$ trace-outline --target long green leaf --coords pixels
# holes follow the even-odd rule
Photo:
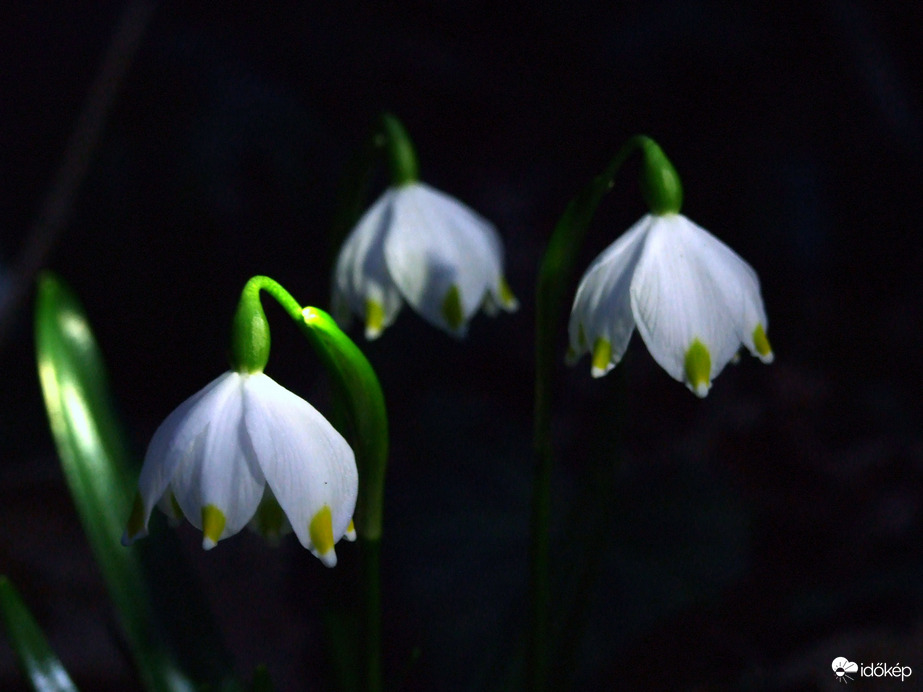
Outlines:
[[[328,314],[319,308],[308,307],[303,310],[302,328],[332,378],[337,394],[337,405],[345,406],[348,428],[345,435],[353,447],[360,473],[359,499],[357,503],[356,529],[360,536],[375,540],[381,537],[383,491],[389,444],[387,416],[383,393],[378,379],[372,367],[361,351]]]
[[[24,673],[31,683],[35,692],[78,692],[60,661],[50,647],[42,631],[13,585],[6,576],[0,576],[0,614],[9,638]]]
[[[53,275],[45,274],[39,280],[36,306],[35,331],[38,370],[50,424],[66,479],[83,526],[117,611],[144,686],[149,690],[163,692],[192,691],[194,687],[178,665],[161,636],[152,605],[152,596],[139,549],[121,547],[120,538],[132,502],[134,478],[126,445],[108,393],[106,372],[96,342],[79,301],[63,282]]]
[[[372,367],[361,351],[327,313],[317,308],[308,307],[303,310],[302,328],[334,382],[335,404],[340,410],[340,422],[346,421],[346,435],[354,449],[360,476],[359,494],[355,519],[362,555],[362,591],[364,596],[365,670],[365,689],[371,692],[382,690],[380,564],[384,485],[389,443],[387,416],[383,393],[378,379]]]

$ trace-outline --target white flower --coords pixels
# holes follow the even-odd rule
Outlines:
[[[203,547],[210,550],[220,539],[233,535],[252,520],[260,507],[259,524],[277,535],[286,529],[279,506],[300,542],[330,567],[336,564],[334,545],[341,537],[354,538],[352,517],[357,497],[358,478],[354,455],[344,438],[310,404],[261,373],[226,372],[177,408],[158,428],[149,445],[139,479],[139,491],[123,540],[124,545],[146,534],[151,510],[156,503],[171,519],[183,515],[204,534]]]
[[[422,183],[416,182],[388,189],[362,217],[345,242],[337,260],[333,282],[334,312],[338,320],[348,320],[351,312],[365,319],[365,336],[372,340],[391,324],[406,301],[426,320],[456,336],[464,336],[469,319],[482,307],[493,315],[498,307],[513,312],[518,304],[503,276],[503,247],[495,228],[487,221],[453,198]]]
[[[575,362],[583,353],[592,352],[592,375],[599,378],[616,365],[624,354],[635,326],[655,360],[672,376],[701,397],[706,395],[713,379],[736,354],[741,344],[767,364],[774,358],[766,335],[767,321],[756,273],[748,264],[722,242],[681,214],[648,215],[640,220],[599,255],[581,278],[570,317],[568,362]]]

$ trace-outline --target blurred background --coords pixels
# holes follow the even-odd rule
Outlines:
[[[146,26],[64,223],[42,257],[82,298],[109,367],[112,388],[140,459],[153,430],[174,407],[226,369],[229,320],[245,280],[258,272],[273,276],[305,304],[328,306],[335,198],[343,173],[383,108],[400,117],[417,145],[422,180],[464,201],[496,224],[505,242],[509,281],[523,305],[513,316],[476,317],[464,342],[436,331],[407,309],[374,344],[352,332],[381,376],[393,426],[383,552],[386,672],[394,690],[495,689],[516,673],[526,614],[536,268],[551,230],[567,203],[633,133],[647,133],[660,143],[684,180],[685,214],[735,248],[760,274],[776,361],[768,367],[749,357],[723,371],[706,400],[698,400],[654,363],[637,336],[619,372],[592,381],[587,360],[556,373],[555,616],[566,632],[559,659],[575,689],[831,689],[833,658],[907,665],[923,677],[923,434],[921,430],[920,282],[923,145],[921,6],[864,0],[792,3],[729,3],[704,0],[650,0],[619,3],[552,3],[519,10],[490,3],[159,3]],[[12,577],[82,690],[125,690],[137,686],[101,580],[70,500],[49,434],[34,367],[31,289],[13,304],[0,341],[0,571]],[[90,88],[128,2],[5,4],[0,61],[0,292],[10,288]],[[280,690],[329,690],[335,680],[323,627],[329,604],[349,599],[356,549],[344,544],[336,570],[327,570],[291,538],[275,549],[245,531],[206,555],[189,525],[177,529],[242,676],[265,662]],[[281,311],[268,306],[274,345],[267,373],[324,409],[326,386],[318,361]],[[645,211],[629,164],[594,219],[575,275]],[[0,689],[25,689],[6,641],[0,642]],[[370,189],[369,204],[388,182],[381,172]]]

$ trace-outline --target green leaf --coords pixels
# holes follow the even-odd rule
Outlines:
[[[76,692],[76,688],[60,661],[51,649],[43,633],[15,588],[6,576],[0,576],[0,613],[9,638],[24,673],[31,683],[35,692]]]
[[[341,431],[349,441],[355,453],[360,476],[359,498],[357,502],[356,531],[365,539],[378,540],[381,535],[383,492],[389,442],[387,417],[383,393],[378,379],[372,367],[361,351],[328,314],[319,308],[308,307],[303,310],[303,330],[332,378],[337,395],[337,403],[344,408],[347,430]]]
[[[195,689],[165,641],[166,633],[185,637],[175,648],[187,656],[187,668],[222,689],[234,688],[227,673],[229,666],[195,583],[176,548],[176,539],[169,531],[126,549],[119,542],[131,507],[136,471],[110,398],[105,368],[94,337],[79,301],[60,279],[49,273],[39,278],[35,319],[35,334],[38,369],[50,425],[65,476],[79,516],[121,622],[142,681],[147,690],[177,692]]]

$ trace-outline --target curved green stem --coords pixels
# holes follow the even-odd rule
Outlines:
[[[531,568],[530,611],[530,639],[526,660],[527,688],[539,691],[546,689],[548,675],[550,582],[549,574],[551,493],[551,479],[554,455],[551,433],[552,395],[556,337],[562,318],[562,302],[572,277],[575,263],[589,225],[601,200],[614,184],[614,178],[630,155],[639,148],[644,156],[641,185],[653,213],[675,213],[681,206],[682,191],[678,176],[658,145],[648,137],[638,134],[627,141],[605,169],[571,200],[555,227],[540,266],[536,300],[536,364],[533,450],[534,454],[534,479],[531,526],[530,562]]]
[[[273,279],[262,275],[256,275],[249,279],[242,290],[241,304],[246,304],[252,310],[261,310],[259,295],[259,291],[265,291],[276,300],[296,323],[302,320],[302,308],[286,289]]]
[[[244,313],[241,321],[247,328],[255,318],[251,315],[262,312],[259,302],[259,291],[265,291],[277,301],[305,334],[332,380],[334,387],[335,424],[353,447],[359,472],[359,492],[355,516],[355,525],[362,552],[362,575],[365,607],[366,687],[371,692],[381,690],[380,552],[385,474],[388,454],[388,425],[383,393],[377,376],[362,352],[327,313],[316,307],[303,307],[279,284],[266,276],[255,276],[248,281],[243,291],[238,315]]]
[[[357,346],[337,325],[330,315],[316,307],[303,307],[279,284],[267,276],[255,276],[248,281],[243,290],[237,314],[245,313],[244,323],[249,324],[251,314],[262,313],[259,298],[259,291],[265,291],[277,301],[305,334],[333,381],[337,398],[336,406],[340,407],[347,420],[340,421],[341,431],[353,447],[360,473],[360,489],[355,522],[357,533],[365,538],[377,540],[381,538],[384,482],[388,450],[388,425],[383,393],[377,377],[371,365]]]

